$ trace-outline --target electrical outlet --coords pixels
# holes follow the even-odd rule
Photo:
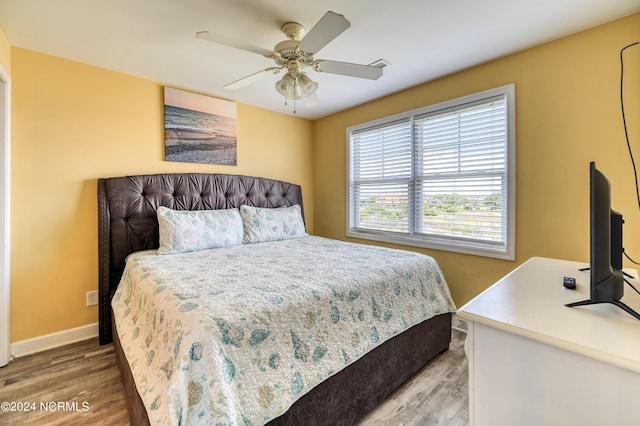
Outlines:
[[[93,306],[98,304],[98,291],[90,291],[86,293],[86,302],[87,306]]]

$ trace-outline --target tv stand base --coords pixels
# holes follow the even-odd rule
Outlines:
[[[582,306],[598,304],[605,303],[610,303],[617,306],[625,311],[640,321],[640,314],[635,311],[627,305],[620,301],[598,301],[589,299],[582,301],[567,304],[564,306],[571,307]]]

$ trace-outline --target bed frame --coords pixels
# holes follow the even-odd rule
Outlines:
[[[156,208],[162,205],[176,210],[196,210],[236,208],[244,204],[260,207],[281,207],[299,204],[304,215],[302,191],[299,185],[264,178],[236,175],[183,173],[128,176],[98,179],[99,264],[99,344],[114,343],[117,361],[123,380],[131,425],[149,425],[147,413],[137,392],[128,363],[122,351],[112,318],[111,299],[121,278],[126,258],[131,252],[158,248],[159,242]],[[353,425],[433,358],[448,349],[451,338],[451,314],[442,314],[417,325],[386,342],[340,372],[323,382],[300,399],[283,415],[271,421],[268,425]]]

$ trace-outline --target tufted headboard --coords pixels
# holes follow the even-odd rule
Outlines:
[[[182,173],[184,174],[161,174],[103,178],[98,180],[99,294],[99,325],[100,345],[112,342],[111,315],[111,299],[123,273],[126,258],[131,252],[159,248],[159,237],[156,210],[160,205],[176,210],[208,210],[236,208],[244,204],[260,207],[283,207],[299,204],[304,218],[301,186],[293,184],[264,178],[235,175]]]

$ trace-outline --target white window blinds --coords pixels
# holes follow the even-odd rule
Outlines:
[[[500,257],[512,258],[514,237],[513,167],[509,160],[512,149],[512,109],[513,85],[430,107],[349,129],[348,235],[353,236]]]
[[[416,232],[504,244],[506,239],[504,195],[506,191],[506,101],[503,95],[490,100],[484,100],[475,105],[459,107],[449,111],[415,118],[415,140],[419,159],[416,174],[417,187],[420,192],[421,203],[417,206],[420,216]]]
[[[354,200],[353,219],[364,229],[408,233],[412,175],[412,141],[410,120],[403,120],[353,133],[352,138],[353,149],[352,162],[353,183],[352,194]]]

